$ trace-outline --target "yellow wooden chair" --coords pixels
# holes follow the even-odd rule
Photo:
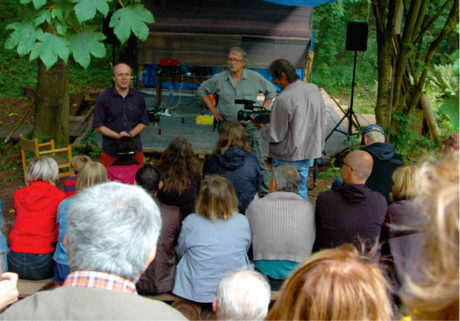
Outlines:
[[[25,138],[21,133],[19,136],[20,140],[21,154],[22,163],[25,183],[27,184],[26,173],[27,166],[30,159],[34,158],[38,158],[41,156],[49,156],[56,160],[58,164],[59,170],[59,178],[67,177],[71,175],[71,158],[72,160],[71,146],[60,148],[55,148],[54,139],[47,142],[39,143],[37,139],[29,139]],[[27,158],[26,152],[34,153],[32,154],[35,156]]]

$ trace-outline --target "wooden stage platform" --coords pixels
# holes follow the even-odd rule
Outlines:
[[[194,149],[199,155],[208,154],[214,149],[218,136],[217,130],[214,131],[212,125],[200,125],[196,124],[196,117],[201,114],[211,114],[208,110],[202,106],[200,99],[195,93],[175,92],[171,95],[171,93],[163,91],[161,102],[161,108],[167,108],[172,116],[160,116],[160,121],[157,123],[150,123],[141,135],[145,152],[150,153],[161,153],[168,145],[172,138],[179,136],[183,136],[191,141]],[[343,113],[337,105],[323,89],[322,92],[326,103],[327,135],[342,117]],[[324,155],[334,155],[350,145],[345,139],[345,135],[337,132],[334,132],[326,143],[324,151]],[[79,136],[81,138],[87,131],[91,129],[92,117],[88,117],[87,122],[71,122],[69,125],[70,136],[75,137]],[[146,100],[148,109],[154,109],[157,101],[156,98],[155,89],[143,92]],[[362,127],[375,121],[374,115],[357,115]],[[22,125],[13,136],[12,141],[17,140],[20,133],[27,133],[32,128],[31,125]],[[2,126],[0,129],[0,138],[3,140],[11,130],[13,126]],[[100,134],[96,132],[96,140],[100,146],[103,140]],[[345,120],[339,128],[346,131],[347,123]],[[263,149],[267,154],[269,145],[264,141]],[[74,144],[79,145],[79,138]]]

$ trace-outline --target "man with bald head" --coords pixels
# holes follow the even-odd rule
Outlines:
[[[113,87],[105,91],[98,96],[94,113],[93,128],[103,135],[103,143],[101,157],[101,162],[106,167],[110,167],[117,158],[115,147],[116,141],[123,136],[129,136],[135,139],[137,147],[136,154],[132,157],[142,166],[144,161],[144,156],[140,137],[140,133],[146,128],[149,123],[145,100],[141,93],[130,87],[132,73],[130,66],[124,63],[118,63],[113,68],[112,73]]]
[[[351,243],[360,248],[363,241],[366,251],[370,250],[380,237],[380,232],[385,216],[387,209],[387,204],[386,200],[380,193],[371,191],[365,184],[372,171],[373,163],[372,155],[364,151],[356,150],[349,153],[345,159],[341,171],[341,175],[344,183],[342,186],[334,187],[329,191],[320,193],[317,199],[315,215],[316,223],[316,234],[315,249],[331,248],[336,247],[344,243]]]

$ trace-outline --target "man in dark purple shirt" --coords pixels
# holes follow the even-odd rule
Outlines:
[[[132,88],[129,87],[131,79],[131,69],[126,63],[119,63],[114,66],[112,78],[114,82],[114,86],[100,94],[96,101],[96,106],[94,114],[93,128],[103,135],[103,141],[101,161],[107,168],[116,160],[115,145],[116,140],[124,136],[130,136],[135,138],[137,146],[137,152],[134,158],[142,166],[144,158],[141,141],[139,134],[148,126],[148,118],[145,100],[141,94]]]
[[[315,218],[316,222],[316,233],[315,250],[336,247],[344,243],[351,243],[361,249],[361,241],[365,244],[365,248],[368,252],[379,239],[381,228],[384,222],[387,206],[386,199],[379,193],[371,190],[364,184],[371,173],[373,164],[373,158],[368,152],[356,150],[349,153],[345,159],[341,171],[341,173],[344,184],[338,187],[333,187],[332,190],[320,193],[317,199],[316,204]]]

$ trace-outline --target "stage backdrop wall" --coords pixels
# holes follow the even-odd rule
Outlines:
[[[180,65],[205,66],[225,66],[229,47],[238,46],[243,48],[248,52],[249,60],[248,67],[259,68],[267,68],[272,61],[278,58],[286,58],[296,65],[300,69],[304,68],[311,38],[313,7],[306,6],[300,7],[280,5],[260,0],[211,0],[207,1],[189,0],[145,0],[141,2],[153,13],[156,22],[150,25],[150,35],[146,42],[138,41],[137,60],[138,64],[159,64],[161,58],[177,58]]]

